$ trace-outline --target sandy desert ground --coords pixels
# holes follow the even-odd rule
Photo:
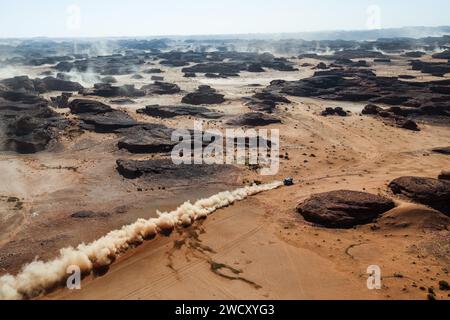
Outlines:
[[[81,290],[59,289],[39,298],[44,299],[427,299],[431,289],[438,299],[449,299],[448,292],[439,290],[439,281],[450,281],[450,244],[449,217],[426,206],[412,203],[393,195],[388,188],[389,181],[402,176],[415,176],[435,178],[441,171],[450,169],[450,156],[432,152],[432,148],[449,146],[450,126],[419,119],[420,132],[409,131],[389,125],[377,118],[363,116],[359,113],[367,103],[339,102],[312,98],[288,97],[293,103],[279,106],[275,114],[283,122],[265,127],[280,129],[281,158],[280,171],[276,176],[262,177],[248,167],[239,167],[221,172],[215,176],[169,185],[163,180],[145,182],[124,179],[115,171],[115,160],[127,154],[115,148],[118,138],[113,134],[100,134],[76,130],[65,136],[53,150],[25,156],[6,153],[0,154],[0,207],[2,211],[0,227],[0,272],[18,272],[21,266],[38,256],[45,260],[55,257],[60,248],[94,240],[112,230],[141,218],[152,218],[157,210],[172,210],[185,201],[203,198],[225,190],[231,190],[255,180],[265,183],[290,177],[295,178],[295,185],[265,192],[218,211],[204,221],[198,222],[188,228],[179,228],[167,237],[160,236],[126,252],[102,275],[91,275],[83,280]],[[295,208],[313,194],[340,189],[362,191],[386,196],[395,200],[397,206],[372,223],[348,229],[329,229],[306,222]],[[201,84],[209,84],[227,97],[226,103],[210,108],[225,113],[224,120],[204,120],[204,128],[223,128],[225,120],[248,111],[241,99],[256,91],[255,83],[265,87],[274,79],[296,80],[312,76],[314,70],[299,65],[306,62],[316,65],[320,60],[296,60],[298,72],[267,71],[263,74],[241,73],[241,77],[225,79],[183,78],[180,68],[165,68],[165,81],[177,83],[184,92],[191,92]],[[193,120],[187,117],[163,120],[136,113],[136,109],[145,105],[179,103],[182,94],[139,98],[134,105],[111,106],[125,111],[134,119],[190,129]],[[428,81],[437,79],[408,69],[404,61],[400,59],[391,66],[376,66],[377,75],[413,74],[420,77],[414,81]],[[367,289],[367,269],[371,264],[380,266],[382,273],[382,290]],[[352,112],[349,117],[324,117],[319,114],[324,108],[337,106]],[[82,209],[106,213],[89,219],[74,219],[69,215]],[[116,76],[120,84],[145,84],[149,79],[134,80],[127,76]],[[132,155],[136,159],[145,159],[148,155]],[[18,197],[17,201],[9,201],[11,197]],[[33,71],[39,74],[44,67]],[[94,98],[109,103],[108,99]]]

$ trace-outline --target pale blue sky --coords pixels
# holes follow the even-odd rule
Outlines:
[[[372,5],[377,5],[380,9],[380,18],[376,23],[383,28],[409,26],[433,26],[450,25],[450,0],[312,0],[126,0],[0,0],[0,37],[34,37],[38,36],[61,37],[74,36],[79,37],[118,36],[185,35],[210,34],[263,33],[298,32],[328,30],[367,29],[368,17],[367,9]],[[77,5],[81,12],[79,20],[75,9],[68,9],[72,5]]]

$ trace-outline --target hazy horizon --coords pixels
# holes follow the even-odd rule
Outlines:
[[[19,0],[4,3],[0,12],[0,38],[31,38],[38,37],[61,38],[141,37],[186,36],[303,33],[312,32],[357,31],[398,28],[415,26],[436,27],[450,25],[450,18],[446,13],[450,11],[450,2],[445,0],[415,1],[398,0],[394,2],[385,0],[374,1],[360,0],[349,0],[344,4],[332,0],[312,1],[285,0],[281,1],[269,0],[263,1],[249,0],[244,3],[234,0],[225,2],[200,0],[193,2],[177,0],[168,0],[163,3],[154,1],[134,0],[124,3],[118,0],[76,1],[63,0],[58,2],[46,0],[40,1]]]
[[[146,35],[125,35],[117,36],[113,35],[99,36],[34,36],[25,36],[7,37],[0,36],[0,39],[35,40],[43,39],[58,40],[83,40],[108,39],[114,40],[117,39],[178,39],[216,39],[243,39],[247,40],[256,39],[263,39],[270,38],[270,36],[279,36],[280,39],[290,39],[290,36],[294,36],[291,38],[298,39],[297,35],[306,35],[310,34],[312,36],[319,34],[338,34],[369,33],[374,32],[381,33],[385,31],[399,31],[412,29],[414,31],[422,28],[427,29],[435,29],[444,28],[449,31],[444,33],[450,35],[450,26],[450,25],[434,26],[411,26],[391,28],[383,28],[375,30],[353,29],[322,30],[301,32],[297,32],[293,31],[289,32],[267,33],[258,32],[250,33],[226,33],[216,34],[212,33],[198,34],[186,34]],[[424,35],[418,35],[411,38],[420,38],[428,36],[428,34]],[[315,40],[323,40],[317,38],[311,37]],[[303,40],[309,40],[311,39],[300,38]]]

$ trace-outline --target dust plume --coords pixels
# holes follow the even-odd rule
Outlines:
[[[198,201],[194,203],[186,202],[172,212],[158,212],[159,218],[141,219],[132,224],[124,226],[120,229],[112,231],[105,236],[89,244],[81,244],[75,248],[70,247],[61,249],[58,257],[47,262],[36,260],[24,266],[17,276],[7,275],[0,277],[0,299],[21,299],[35,297],[64,282],[68,276],[67,271],[68,266],[77,265],[83,274],[87,274],[94,270],[107,267],[121,254],[133,246],[141,243],[146,239],[150,239],[161,233],[167,233],[179,226],[184,227],[189,226],[197,220],[205,218],[217,210],[253,195],[280,187],[282,182],[275,182],[268,184],[247,186],[233,191],[226,191]]]

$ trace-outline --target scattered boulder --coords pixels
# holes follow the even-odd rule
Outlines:
[[[343,190],[329,192],[314,195],[298,206],[297,211],[304,217],[306,221],[314,223],[329,228],[350,228],[355,226],[369,223],[375,220],[382,214],[394,208],[396,204],[391,200],[380,196],[362,192]]]
[[[109,84],[117,83],[117,79],[115,77],[111,76],[105,76],[107,77],[103,77],[101,80],[102,83],[111,83]]]
[[[362,114],[365,115],[378,115],[383,109],[381,107],[371,104],[367,105],[366,105],[362,111]]]
[[[340,107],[331,108],[333,107],[328,107],[320,114],[323,116],[337,116],[346,117],[349,115],[347,111],[346,111],[342,109],[344,108]]]
[[[81,211],[71,214],[71,218],[78,219],[83,219],[102,218],[106,218],[110,216],[110,214],[106,212],[102,212],[86,211]]]
[[[175,94],[181,92],[181,90],[179,86],[175,84],[165,82],[157,81],[156,81],[152,84],[150,84],[142,87],[141,90],[146,91],[144,92],[148,95],[156,94],[154,95],[164,95]]]
[[[126,113],[118,110],[114,110],[109,112],[100,114],[84,113],[77,115],[82,122],[81,127],[87,130],[94,131],[100,133],[112,133],[116,132],[120,129],[124,128],[128,128],[138,125],[137,121],[132,118]]]
[[[417,123],[412,120],[407,120],[400,124],[400,127],[407,130],[416,131],[421,131],[421,130],[417,124]]]

